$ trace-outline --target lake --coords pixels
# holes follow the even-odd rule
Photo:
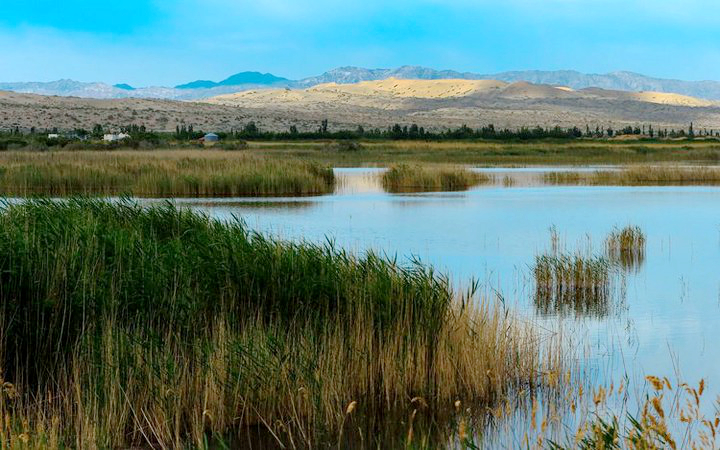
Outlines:
[[[320,197],[241,199],[177,199],[178,204],[206,212],[220,219],[242,218],[250,228],[289,240],[328,242],[359,253],[371,249],[409,263],[416,258],[448,274],[459,289],[478,279],[482,295],[499,298],[521,317],[551,331],[562,330],[583,357],[580,363],[597,383],[611,383],[625,378],[639,390],[646,375],[666,376],[696,384],[702,377],[709,381],[709,398],[720,394],[717,376],[720,372],[720,278],[720,187],[624,187],[550,186],[541,184],[542,174],[549,169],[477,169],[492,173],[496,182],[463,192],[408,194],[385,194],[379,180],[380,169],[337,169],[338,187],[334,194]],[[590,314],[544,307],[535,300],[532,273],[535,256],[550,249],[552,228],[569,251],[581,248],[602,256],[605,237],[616,227],[638,225],[647,236],[645,258],[633,269],[618,274],[609,308]]]

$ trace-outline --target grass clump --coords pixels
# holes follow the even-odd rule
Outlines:
[[[549,172],[544,175],[544,181],[549,184],[568,185],[611,185],[626,186],[679,185],[720,185],[720,169],[704,167],[640,166],[634,166],[618,170],[606,170],[591,172]]]
[[[402,165],[393,166],[384,172],[382,180],[384,188],[388,191],[396,193],[401,192],[459,191],[464,190],[476,185],[490,182],[491,178],[485,174],[479,173],[460,167],[424,167],[417,165]]]
[[[609,414],[597,413],[579,426],[574,436],[565,444],[549,441],[549,448],[557,450],[574,448],[612,450],[618,449],[651,450],[686,448],[717,448],[720,440],[720,403],[717,399],[713,404],[715,413],[706,414],[707,407],[704,403],[705,381],[701,379],[697,386],[691,386],[685,383],[677,383],[674,387],[668,378],[650,376],[646,378],[651,391],[647,394],[637,413]],[[594,396],[594,404],[597,409],[606,407],[607,398],[615,393],[606,391],[601,388]]]
[[[625,269],[630,269],[637,268],[644,262],[645,256],[646,238],[641,228],[636,226],[627,226],[621,229],[614,229],[606,239],[605,244],[606,254],[610,260],[618,264]]]
[[[327,167],[292,159],[286,160],[217,151],[198,152],[178,151],[156,152],[100,152],[22,153],[0,154],[0,194],[20,196],[33,195],[68,196],[80,194],[91,195],[117,195],[127,193],[143,197],[172,197],[176,196],[201,197],[305,195],[322,194],[332,191],[335,181],[332,169]]]
[[[611,265],[607,260],[601,257],[576,255],[553,254],[537,256],[534,267],[534,273],[536,288],[535,299],[536,305],[543,314],[564,314],[572,312],[580,316],[605,316],[609,311],[609,306],[611,287]]]
[[[143,208],[125,199],[116,203],[74,198],[59,202],[40,199],[5,205],[0,214],[0,356],[5,391],[0,402],[0,414],[6,419],[0,438],[3,446],[22,440],[26,448],[69,446],[81,448],[204,447],[211,438],[228,436],[241,445],[265,443],[313,447],[360,437],[371,447],[390,442],[383,432],[388,420],[420,398],[434,412],[461,399],[468,404],[488,405],[511,390],[542,386],[544,374],[561,372],[559,357],[532,330],[490,305],[454,295],[447,278],[420,264],[405,267],[371,253],[359,258],[329,245],[282,242],[248,231],[241,222],[222,222],[170,205]]]

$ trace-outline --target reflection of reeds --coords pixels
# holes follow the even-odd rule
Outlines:
[[[610,264],[604,258],[579,255],[562,255],[555,254],[537,256],[535,261],[534,272],[536,287],[535,299],[536,305],[545,314],[557,313],[562,314],[572,312],[578,315],[592,315],[603,316],[608,314],[611,286]]]
[[[621,186],[648,185],[720,185],[720,169],[704,167],[692,167],[652,166],[646,167],[634,166],[618,170],[606,170],[591,172],[548,172],[543,175],[545,183],[563,185],[617,185]]]
[[[452,191],[465,190],[476,185],[492,181],[491,177],[485,174],[472,171],[462,167],[450,167],[438,166],[424,167],[417,165],[407,165],[403,164],[394,166],[384,172],[382,180],[384,188],[389,192],[418,192],[441,191]]]
[[[626,270],[636,269],[644,263],[645,255],[646,238],[642,230],[636,226],[627,226],[621,229],[615,229],[610,233],[605,242],[605,248],[607,256],[611,261],[618,264]]]
[[[207,439],[235,435],[242,446],[250,445],[259,428],[271,437],[266,446],[317,447],[360,432],[362,446],[377,447],[386,443],[378,432],[416,395],[434,411],[457,400],[487,406],[512,388],[537,388],[544,374],[559,374],[560,356],[531,329],[492,305],[462,301],[454,296],[447,279],[422,266],[403,267],[372,253],[359,258],[330,246],[286,243],[248,232],[240,222],[220,222],[170,205],[142,208],[126,200],[113,204],[92,200],[72,199],[61,203],[35,199],[0,210],[0,322],[3,332],[0,355],[4,379],[0,380],[0,444],[14,448],[160,448],[207,447]]]

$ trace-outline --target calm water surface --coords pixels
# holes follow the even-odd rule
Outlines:
[[[624,378],[641,383],[645,375],[676,377],[695,383],[702,377],[708,379],[711,399],[720,393],[720,201],[720,187],[568,187],[544,186],[540,182],[543,171],[560,169],[486,169],[494,175],[497,182],[465,192],[412,194],[388,194],[382,191],[377,169],[338,169],[340,181],[336,194],[312,198],[201,200],[176,200],[180,204],[205,211],[218,218],[241,217],[250,227],[285,239],[324,242],[329,239],[358,253],[370,248],[409,262],[413,256],[448,273],[458,286],[476,278],[487,295],[501,295],[506,303],[524,317],[551,329],[562,328],[589,357],[584,364],[593,369],[599,381]],[[568,249],[591,246],[596,254],[602,254],[604,239],[615,226],[639,225],[648,237],[645,261],[634,271],[623,275],[624,281],[618,282],[610,310],[586,316],[565,311],[552,311],[535,304],[531,269],[536,255],[550,248],[550,227],[554,227]]]

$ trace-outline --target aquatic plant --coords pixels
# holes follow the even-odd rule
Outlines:
[[[382,183],[387,192],[415,192],[438,191],[452,191],[465,190],[476,185],[492,181],[488,175],[476,172],[460,167],[433,166],[425,167],[417,165],[401,165],[393,166],[383,173]]]
[[[611,290],[611,265],[607,260],[601,257],[589,256],[578,254],[553,254],[537,255],[533,270],[535,281],[535,304],[544,314],[558,313],[562,314],[572,312],[578,315],[594,315],[603,316],[608,313]]]
[[[607,237],[605,243],[606,254],[609,260],[614,262],[626,269],[634,269],[639,267],[644,262],[645,256],[646,238],[641,228],[637,226],[627,226],[621,229],[614,229]]]
[[[707,415],[702,404],[706,381],[700,380],[697,387],[682,383],[672,384],[667,377],[646,376],[650,391],[636,414],[628,412],[623,416],[616,413],[601,413],[609,395],[614,394],[599,388],[594,395],[594,402],[597,412],[579,426],[567,444],[549,441],[549,448],[559,450],[567,448],[596,449],[624,449],[643,450],[687,448],[717,448],[720,438],[720,402],[715,402],[714,414]]]
[[[563,371],[562,354],[551,344],[499,306],[452,292],[447,278],[420,264],[405,266],[371,253],[358,258],[331,245],[283,242],[248,231],[240,221],[221,222],[169,204],[144,208],[126,199],[114,203],[74,198],[63,201],[32,200],[6,205],[0,213],[0,363],[3,369],[0,445],[15,448],[52,448],[208,447],[210,441],[312,447],[356,439],[374,448],[390,438],[383,431],[397,425],[411,398],[420,397],[429,412],[415,421],[414,436],[422,436],[422,420],[437,424],[444,408],[459,399],[481,410],[516,388],[544,389],[546,379]]]

